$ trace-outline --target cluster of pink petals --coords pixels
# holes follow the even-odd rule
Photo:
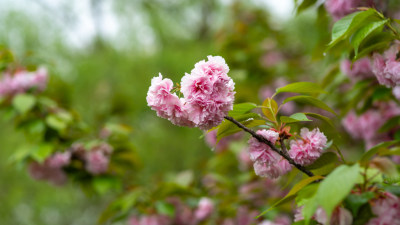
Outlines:
[[[166,216],[162,215],[158,215],[154,214],[156,215],[148,215],[140,217],[141,218],[135,217],[131,217],[129,220],[129,225],[172,225],[172,223],[170,219]]]
[[[373,58],[374,62],[373,63],[373,71],[378,80],[379,83],[388,87],[395,87],[396,85],[400,85],[400,62],[397,57],[399,50],[399,44],[394,44],[391,48],[386,51],[383,55],[374,52]]]
[[[232,135],[221,138],[219,142],[217,144],[217,131],[216,129],[205,133],[205,140],[208,146],[214,150],[215,150],[218,152],[228,149],[229,146],[231,142],[241,139],[242,135],[243,136],[241,132],[236,133]]]
[[[345,129],[353,138],[358,139],[362,139],[366,142],[366,147],[369,148],[383,141],[391,140],[388,133],[379,133],[378,131],[383,124],[388,120],[396,116],[400,115],[400,107],[394,102],[382,102],[377,104],[375,108],[370,109],[359,116],[353,111],[347,114],[342,123]]]
[[[367,224],[368,225],[387,225],[400,224],[400,198],[388,192],[384,192],[380,197],[371,203],[371,207],[373,214],[377,216],[376,217],[369,220]]]
[[[113,150],[111,146],[105,143],[96,146],[91,149],[90,151],[86,152],[85,157],[85,167],[88,172],[94,175],[96,175],[103,174],[107,172],[110,160],[110,156]]]
[[[342,73],[346,74],[347,75],[353,80],[361,80],[369,78],[374,77],[374,72],[373,74],[371,63],[369,58],[367,56],[356,61],[352,64],[352,62],[351,61],[347,59],[342,61],[340,66]]]
[[[67,176],[63,170],[63,167],[67,166],[70,162],[71,156],[70,152],[66,152],[62,153],[56,153],[49,157],[42,163],[40,163],[35,161],[29,164],[28,170],[30,174],[34,179],[39,180],[46,180],[55,185],[63,185],[67,180]]]
[[[260,142],[256,138],[251,138],[248,143],[249,143],[249,150],[250,158],[254,163],[254,167],[255,173],[259,176],[264,177],[268,177],[273,179],[285,174],[291,170],[291,165],[281,156],[277,153],[272,150],[267,144]],[[262,129],[264,130],[259,130],[255,133],[264,137],[268,140],[273,144],[275,144],[279,137],[279,133],[272,130],[268,130]]]
[[[213,213],[214,209],[214,203],[208,198],[204,197],[200,199],[198,206],[194,213],[195,220],[200,221],[201,221],[207,218]]]
[[[229,68],[222,57],[218,56],[208,56],[208,61],[203,60],[195,64],[195,68],[191,72],[191,74],[185,74],[181,81],[181,92],[184,98],[180,98],[174,93],[170,93],[173,88],[173,82],[169,79],[163,79],[161,74],[157,77],[153,78],[146,99],[150,107],[157,112],[158,116],[168,119],[174,124],[179,126],[198,127],[203,130],[207,130],[219,124],[233,107],[234,95],[234,83],[231,78],[227,75]]]
[[[318,128],[314,129],[310,132],[308,128],[303,128],[300,130],[301,140],[292,140],[290,144],[290,149],[289,154],[292,159],[298,164],[303,165],[308,165],[312,164],[315,160],[319,158],[322,153],[323,149],[325,148],[327,143],[327,139],[325,135],[321,132],[320,132]]]
[[[346,209],[341,207],[337,207],[333,212],[331,216],[330,220],[328,220],[326,213],[321,207],[318,207],[316,211],[312,217],[312,219],[316,221],[320,224],[325,225],[329,224],[332,225],[351,225],[353,221],[353,219],[352,215],[350,211]],[[302,214],[302,211],[303,207],[300,207],[296,209],[294,217],[294,222],[298,222],[299,221],[304,220],[304,218]]]
[[[236,213],[236,217],[234,218],[227,218],[222,221],[221,225],[250,225],[254,224],[255,220],[254,218],[258,215],[259,215],[259,212],[254,210],[252,210],[244,206],[240,206],[242,207],[239,207]]]
[[[355,12],[357,7],[361,6],[362,0],[326,0],[325,5],[327,12],[331,14],[334,19],[334,20],[338,20],[343,17],[353,12]]]
[[[31,72],[24,70],[18,71],[13,74],[5,73],[3,77],[1,78],[0,83],[0,97],[12,96],[16,94],[24,93],[32,89],[41,91],[46,88],[48,79],[47,70],[43,68],[39,68],[37,71]]]

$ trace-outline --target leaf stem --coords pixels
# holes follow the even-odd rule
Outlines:
[[[248,128],[233,118],[228,116],[225,116],[225,120],[226,119],[230,121],[246,132],[250,134],[259,141],[266,144],[274,151],[280,155],[284,158],[292,165],[310,177],[314,176],[314,174],[303,166],[294,162],[294,161],[287,153],[287,151],[283,151],[279,149],[271,142],[264,137],[260,135],[257,134],[252,130]],[[282,147],[282,148],[286,149],[286,147],[283,147],[284,145],[283,143]]]

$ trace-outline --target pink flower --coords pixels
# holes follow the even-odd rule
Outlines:
[[[291,165],[281,156],[277,153],[272,150],[267,144],[260,142],[254,138],[249,139],[249,148],[250,158],[254,163],[254,167],[255,173],[259,176],[263,177],[276,178],[287,173],[291,169]],[[258,130],[256,133],[264,137],[268,140],[274,145],[279,137],[278,133],[272,130],[267,130]]]
[[[71,157],[71,153],[67,151],[67,152],[60,153],[60,152],[54,154],[48,158],[46,160],[49,167],[56,168],[61,168],[68,165],[70,163]]]
[[[356,8],[360,6],[361,0],[327,0],[325,3],[325,7],[327,11],[331,14],[334,19],[334,20],[338,20],[346,15],[356,11]]]
[[[301,165],[308,165],[312,164],[315,160],[319,158],[325,146],[326,146],[327,140],[326,136],[317,128],[311,131],[308,130],[308,128],[301,128],[300,134],[303,140],[292,140],[290,144],[290,149],[289,154],[292,159],[297,163]]]
[[[109,158],[110,155],[112,151],[113,150],[111,146],[105,143],[101,144],[93,147],[90,151],[85,153],[86,170],[90,173],[94,175],[102,174],[106,172],[107,172],[110,159]]]
[[[227,74],[229,69],[222,57],[216,56],[208,56],[208,61],[201,61],[196,64],[190,75],[186,73],[181,82],[181,92],[185,98],[180,98],[174,93],[173,95],[171,92],[173,84],[171,80],[167,79],[163,80],[161,74],[153,79],[146,98],[149,106],[156,111],[158,116],[168,119],[175,125],[192,127],[195,126],[203,130],[207,130],[219,124],[233,107],[234,95],[234,84],[231,78]]]
[[[37,71],[31,72],[24,70],[19,71],[13,74],[5,73],[3,77],[0,81],[0,96],[10,96],[21,93],[24,93],[32,89],[39,90],[37,91],[42,91],[46,88],[48,80],[47,70],[44,68],[39,68]]]
[[[195,212],[194,213],[195,218],[200,221],[205,219],[211,215],[214,210],[214,205],[212,201],[208,198],[201,198],[197,208]]]
[[[356,80],[361,80],[372,77],[375,75],[372,71],[370,60],[367,56],[356,61],[352,65],[351,61],[347,59],[342,61],[341,64],[341,68],[340,66],[342,73],[343,73],[349,76],[351,79]]]
[[[392,92],[396,99],[400,100],[400,86],[397,86],[393,88],[392,91]]]
[[[142,216],[140,219],[136,217],[131,217],[129,220],[129,225],[170,225],[172,224],[169,218],[165,216],[161,215],[145,215],[147,216]]]
[[[373,66],[373,71],[378,80],[379,83],[388,87],[393,87],[397,85],[400,85],[400,63],[397,59],[397,54],[399,51],[399,45],[395,44],[382,55],[377,53],[374,53],[373,58],[374,61]]]
[[[30,174],[34,179],[39,180],[46,180],[55,185],[59,186],[65,184],[67,180],[67,174],[63,171],[62,167],[68,165],[70,161],[70,154],[66,153],[57,153],[52,156],[48,158],[41,164],[35,161],[29,164],[28,170]]]
[[[255,138],[252,137],[249,141],[249,149],[250,157],[253,162],[257,161],[268,162],[274,161],[276,157],[274,153],[267,144],[260,142]],[[264,130],[259,130],[255,133],[262,136],[272,143],[273,144],[275,144],[279,137],[279,133],[276,132],[272,130],[268,130],[262,129]]]
[[[367,224],[370,225],[385,225],[400,224],[400,199],[396,196],[388,192],[384,192],[379,198],[374,200],[371,204],[371,207],[372,211],[377,217],[370,219]]]
[[[351,225],[353,220],[352,214],[347,209],[340,207],[336,207],[336,208],[333,212],[331,217],[329,221],[325,212],[321,207],[318,207],[312,218],[313,219],[319,223],[323,225],[325,225],[329,223],[331,225]],[[303,207],[300,207],[295,210],[294,221],[297,222],[303,220],[304,220],[304,218],[302,214],[302,211]]]

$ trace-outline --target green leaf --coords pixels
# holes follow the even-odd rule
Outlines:
[[[305,10],[316,3],[318,1],[316,0],[303,0],[301,4],[298,6],[296,11],[297,11],[296,13],[298,14]]]
[[[175,215],[175,209],[174,205],[171,204],[163,201],[157,201],[155,205],[158,213],[161,214],[166,215],[172,217]]]
[[[360,208],[360,207],[366,203],[371,199],[375,197],[375,194],[372,192],[365,192],[361,194],[352,194],[348,195],[344,202],[347,207],[345,208],[349,208],[352,212],[353,215],[357,215]]]
[[[353,47],[355,52],[355,56],[357,56],[360,44],[365,38],[373,32],[377,30],[382,28],[389,20],[387,18],[386,20],[378,21],[370,23],[364,26],[360,29],[355,32],[351,39],[351,42],[350,42]]]
[[[384,151],[389,147],[393,145],[398,145],[400,142],[399,140],[395,140],[393,141],[383,142],[379,144],[376,145],[363,154],[360,160],[360,163],[363,164],[367,163],[370,158],[374,155],[380,151]]]
[[[276,92],[276,94],[284,92],[300,93],[305,94],[321,93],[325,93],[325,92],[318,84],[310,82],[299,82],[295,83],[292,83],[285,86],[277,89]]]
[[[299,95],[301,96],[296,96],[290,97],[284,100],[283,103],[284,104],[290,101],[294,101],[299,102],[304,104],[308,104],[322,109],[326,111],[330,112],[336,115],[335,111],[332,109],[330,107],[320,100],[311,96]]]
[[[257,107],[257,105],[253,103],[239,103],[241,104],[237,104],[233,105],[233,110],[229,112],[229,114],[228,115],[232,117],[238,116],[244,114]]]
[[[17,111],[22,114],[24,114],[31,110],[35,105],[36,104],[36,100],[35,96],[27,94],[20,94],[16,96],[15,96],[12,101],[12,104]]]
[[[375,14],[377,12],[373,9],[368,9],[370,10],[356,12],[348,15],[344,17],[335,23],[332,29],[332,39],[330,43],[328,45],[328,49],[334,46],[335,45],[340,41],[346,38],[355,31],[355,30],[364,25],[363,22],[367,19]]]
[[[286,123],[294,123],[307,121],[311,121],[313,120],[309,120],[305,114],[303,113],[296,113],[294,114],[289,117],[285,116],[281,116],[280,119],[281,122]]]
[[[43,143],[33,149],[33,152],[30,154],[32,158],[41,163],[49,156],[51,155],[53,148],[53,147],[51,144]]]
[[[60,132],[64,131],[67,127],[68,126],[67,122],[61,119],[55,115],[50,115],[46,117],[46,124],[50,127]]]
[[[368,40],[363,41],[363,42],[359,48],[359,54],[356,56],[354,56],[354,60],[357,60],[369,54],[374,51],[380,51],[388,48],[391,42],[395,39],[393,35],[387,32],[378,32],[380,33],[369,35],[371,36],[366,39]]]
[[[92,183],[95,190],[100,194],[104,194],[111,190],[115,190],[120,188],[121,186],[120,180],[114,177],[102,176],[96,176],[95,178],[94,176]]]
[[[314,163],[306,167],[307,169],[311,170],[320,168],[329,164],[334,163],[338,161],[338,157],[337,157],[336,153],[331,152],[327,152],[323,154],[322,154]]]
[[[336,206],[348,195],[354,186],[357,182],[360,175],[359,171],[360,169],[359,163],[352,166],[342,165],[338,167],[325,178],[321,183],[317,192],[317,200],[318,204],[322,206],[326,213],[329,219],[331,215]]]
[[[331,119],[325,116],[319,115],[321,114],[313,113],[304,113],[305,115],[321,120],[325,122],[333,128],[335,128],[334,124],[332,123]]]
[[[320,176],[316,175],[318,176],[309,177],[305,178],[295,185],[293,187],[286,196],[275,203],[269,208],[256,217],[257,218],[258,218],[274,208],[285,202],[294,198],[299,191],[309,184],[317,180],[320,180],[324,178],[325,177]]]
[[[276,120],[276,115],[278,112],[278,105],[275,100],[274,100],[271,98],[266,98],[262,105],[262,111],[265,116],[271,121],[275,122]]]

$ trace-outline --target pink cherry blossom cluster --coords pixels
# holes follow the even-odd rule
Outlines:
[[[254,137],[249,140],[249,150],[250,158],[254,163],[254,170],[257,175],[263,177],[276,178],[287,173],[292,167],[286,159],[270,148],[267,144],[260,142]],[[311,131],[307,128],[302,128],[300,132],[301,139],[291,140],[289,155],[295,163],[305,166],[311,164],[320,157],[327,143],[327,137],[317,128]],[[255,133],[262,136],[275,145],[279,137],[279,133],[273,130],[267,130],[259,130]]]
[[[31,72],[24,70],[17,71],[13,74],[7,73],[4,74],[0,81],[0,97],[12,96],[16,94],[23,93],[33,89],[37,90],[42,91],[46,88],[48,80],[48,76],[46,68],[39,68],[38,70]]]
[[[259,176],[263,177],[276,178],[287,173],[287,172],[291,170],[291,166],[286,159],[285,159],[277,153],[272,150],[267,144],[260,142],[255,138],[252,137],[249,141],[249,151],[251,160],[254,162],[254,167],[255,173]],[[279,133],[272,130],[267,130],[263,129],[256,132],[257,134],[262,136],[273,144],[275,144],[279,137]]]
[[[30,174],[34,179],[39,180],[46,180],[55,185],[64,185],[67,180],[67,174],[63,171],[63,167],[69,165],[71,158],[71,152],[67,152],[59,153],[54,154],[46,159],[42,164],[35,161],[29,164],[28,170]]]
[[[329,224],[332,225],[351,225],[353,221],[353,219],[352,215],[350,211],[344,208],[340,207],[336,207],[332,214],[330,219],[328,219],[325,211],[320,207],[318,207],[315,213],[312,217],[312,219],[316,221],[320,224],[325,225]],[[304,220],[304,218],[302,214],[302,211],[303,207],[299,207],[298,209],[297,207],[294,217],[294,222],[296,222]]]
[[[214,203],[209,198],[205,197],[201,198],[196,208],[192,209],[188,206],[182,202],[182,200],[176,197],[172,197],[166,200],[174,206],[176,212],[174,216],[170,216],[155,214],[142,216],[140,217],[136,216],[132,216],[129,221],[129,225],[192,225],[196,225],[202,223],[205,219],[209,218],[214,211]]]
[[[358,60],[353,63],[350,60],[346,59],[341,62],[341,64],[340,68],[342,73],[349,76],[353,81],[361,80],[369,78],[374,77],[374,73],[372,71],[371,60],[367,57],[365,57]]]
[[[380,197],[374,200],[371,204],[371,208],[373,213],[376,217],[373,218],[368,221],[367,225],[383,225],[400,224],[400,199],[396,196],[388,192],[384,192]]]
[[[111,153],[112,153],[113,149],[110,145],[106,143],[102,143],[94,146],[90,150],[86,150],[82,144],[74,144],[71,148],[64,152],[57,152],[45,159],[46,160],[42,163],[34,161],[30,163],[28,169],[30,174],[34,179],[41,180],[47,180],[55,185],[63,185],[67,180],[67,175],[64,171],[63,168],[70,165],[72,159],[76,159],[82,162],[85,167],[86,171],[93,175],[103,174],[107,172]]]
[[[356,11],[357,7],[361,6],[362,0],[326,0],[325,5],[327,12],[331,14],[335,21],[340,19],[346,15]]]
[[[325,7],[327,11],[327,12],[331,14],[335,21],[340,19],[345,16],[356,11],[358,7],[370,7],[375,8],[381,11],[384,7],[385,9],[386,1],[380,0],[326,0],[325,3]]]
[[[397,54],[399,53],[399,49],[400,45],[398,44],[393,44],[384,54],[374,53],[373,56],[373,71],[378,80],[379,83],[388,87],[395,87],[396,85],[400,85],[400,62],[398,59]]]
[[[241,132],[236,133],[234,134],[220,139],[220,140],[217,144],[217,130],[213,130],[209,132],[206,132],[205,135],[205,140],[208,146],[212,149],[217,151],[218,152],[228,149],[230,143],[236,140],[239,140],[243,136]]]
[[[258,211],[247,208],[249,207],[244,206],[240,206],[237,211],[236,213],[236,217],[232,218],[227,218],[222,221],[221,225],[250,225],[254,224],[254,219],[259,213]]]
[[[174,124],[179,126],[198,127],[203,130],[207,130],[219,124],[233,107],[234,95],[234,83],[231,78],[227,75],[229,68],[222,57],[218,56],[208,56],[208,61],[203,60],[195,64],[195,68],[189,73],[182,77],[180,90],[184,97],[180,99],[176,93],[170,93],[173,89],[173,82],[169,79],[163,79],[161,74],[157,77],[153,77],[146,99],[149,106],[156,111],[158,116],[169,120]]]
[[[163,215],[153,214],[155,215],[147,215],[139,217],[131,217],[129,220],[128,224],[131,225],[171,225],[170,219],[167,216]]]
[[[358,115],[353,111],[347,114],[342,123],[345,129],[353,138],[358,139],[363,139],[365,142],[368,149],[377,144],[383,141],[391,140],[389,133],[382,133],[378,132],[381,126],[388,120],[396,116],[400,115],[400,107],[394,102],[380,102],[375,105],[375,108],[372,108],[360,115]]]
[[[108,169],[110,158],[111,152],[112,154],[113,148],[109,145],[105,143],[93,147],[90,151],[89,151],[85,153],[86,170],[90,173],[94,175],[97,175],[106,173]]]
[[[292,140],[290,144],[290,148],[289,155],[296,163],[304,166],[312,164],[313,162],[321,156],[323,150],[326,146],[327,140],[326,136],[317,128],[311,131],[307,128],[303,128],[300,130],[301,140]]]

